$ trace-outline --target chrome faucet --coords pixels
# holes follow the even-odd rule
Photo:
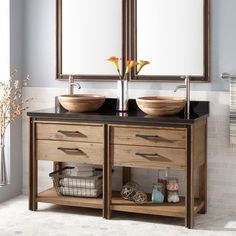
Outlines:
[[[74,86],[78,88],[79,89],[81,89],[81,85],[77,82],[74,82],[74,78],[73,75],[69,75],[69,78],[68,91],[69,94],[72,95],[74,94]]]
[[[174,92],[175,92],[179,89],[184,88],[186,89],[186,95],[187,107],[186,116],[187,114],[187,119],[189,119],[190,113],[190,78],[191,77],[187,76],[182,77],[185,78],[185,84],[183,85],[179,85],[175,88]]]

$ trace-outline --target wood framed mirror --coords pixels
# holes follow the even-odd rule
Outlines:
[[[95,80],[99,81],[110,80],[115,80],[117,76],[113,67],[106,60],[106,58],[115,55],[123,59],[122,61],[126,61],[128,36],[127,32],[128,16],[128,0],[60,0],[56,0],[56,43],[57,47],[56,54],[57,63],[56,68],[56,76],[58,80],[68,79],[69,74],[73,74],[75,79],[86,80]]]
[[[131,11],[130,22],[131,27],[130,38],[131,44],[130,53],[130,57],[136,59],[145,59],[152,63],[145,67],[139,75],[136,75],[136,69],[133,70],[132,76],[133,80],[142,81],[155,81],[172,82],[182,80],[181,76],[190,75],[192,81],[206,82],[210,81],[210,0],[130,0]]]
[[[57,47],[56,54],[57,61],[56,66],[56,74],[58,80],[62,80],[67,79],[69,74],[73,74],[76,79],[88,81],[103,81],[116,80],[118,77],[113,67],[105,59],[114,55],[121,57],[123,62],[122,69],[124,72],[126,59],[142,59],[150,61],[150,65],[146,66],[138,76],[136,74],[136,68],[131,71],[130,77],[134,81],[151,81],[174,82],[182,80],[182,76],[189,75],[192,81],[201,82],[210,82],[210,0],[111,0],[56,0],[56,43]]]

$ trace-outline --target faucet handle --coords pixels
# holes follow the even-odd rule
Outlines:
[[[81,84],[80,86],[79,82],[76,82],[72,84],[78,88],[76,89],[81,89]]]

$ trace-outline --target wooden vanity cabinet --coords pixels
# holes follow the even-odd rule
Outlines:
[[[185,219],[185,227],[192,228],[194,224],[194,218],[196,213],[205,213],[207,205],[207,190],[206,192],[207,172],[206,146],[207,138],[207,119],[206,117],[189,124],[184,123],[160,122],[162,123],[148,122],[107,122],[101,121],[95,122],[82,120],[44,117],[34,117],[31,113],[30,120],[30,197],[29,208],[36,211],[38,202],[43,202],[64,205],[102,209],[104,218],[112,218],[112,211],[117,211],[139,213],[155,215],[178,217]],[[137,205],[132,202],[128,201],[122,199],[119,192],[112,191],[112,171],[113,167],[123,167],[123,184],[131,179],[131,169],[136,168],[159,169],[170,169],[183,171],[185,174],[185,194],[180,203],[172,204],[168,203],[160,204],[152,204],[151,201],[142,205]],[[103,166],[103,195],[98,198],[85,198],[58,196],[53,187],[38,194],[38,161],[53,161],[56,170],[64,162],[85,163]],[[195,180],[196,173],[199,173],[199,191],[196,191]],[[197,197],[195,192],[199,192]],[[150,185],[153,183],[146,183]]]

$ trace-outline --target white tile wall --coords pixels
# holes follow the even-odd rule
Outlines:
[[[235,198],[236,200],[236,153],[231,153],[229,146],[229,92],[224,92],[192,91],[191,98],[193,100],[206,100],[210,101],[210,115],[208,125],[208,204],[210,208],[216,208],[214,207],[236,211]],[[50,88],[43,88],[29,87],[24,89],[24,98],[32,97],[34,98],[30,105],[30,110],[35,110],[49,108],[54,106],[54,97],[67,92],[66,89]],[[28,118],[24,114],[23,121],[23,156],[24,164],[23,189],[24,193],[28,193],[28,181],[29,135]],[[140,183],[145,191],[150,191],[152,184],[156,178],[156,171],[136,170],[132,173],[135,180]],[[39,188],[41,190],[51,185],[51,182],[47,175],[53,167],[47,162],[40,163],[39,179],[40,183]],[[130,90],[130,97],[133,98],[145,95],[173,95],[173,91],[158,91],[150,90],[146,91],[140,90]],[[108,97],[115,97],[116,93],[116,90],[88,89],[82,89],[80,93],[91,93],[104,94]],[[120,168],[114,174],[115,189],[121,186],[119,177],[120,175]],[[176,175],[183,179],[183,176],[179,173],[174,172],[170,175]]]

